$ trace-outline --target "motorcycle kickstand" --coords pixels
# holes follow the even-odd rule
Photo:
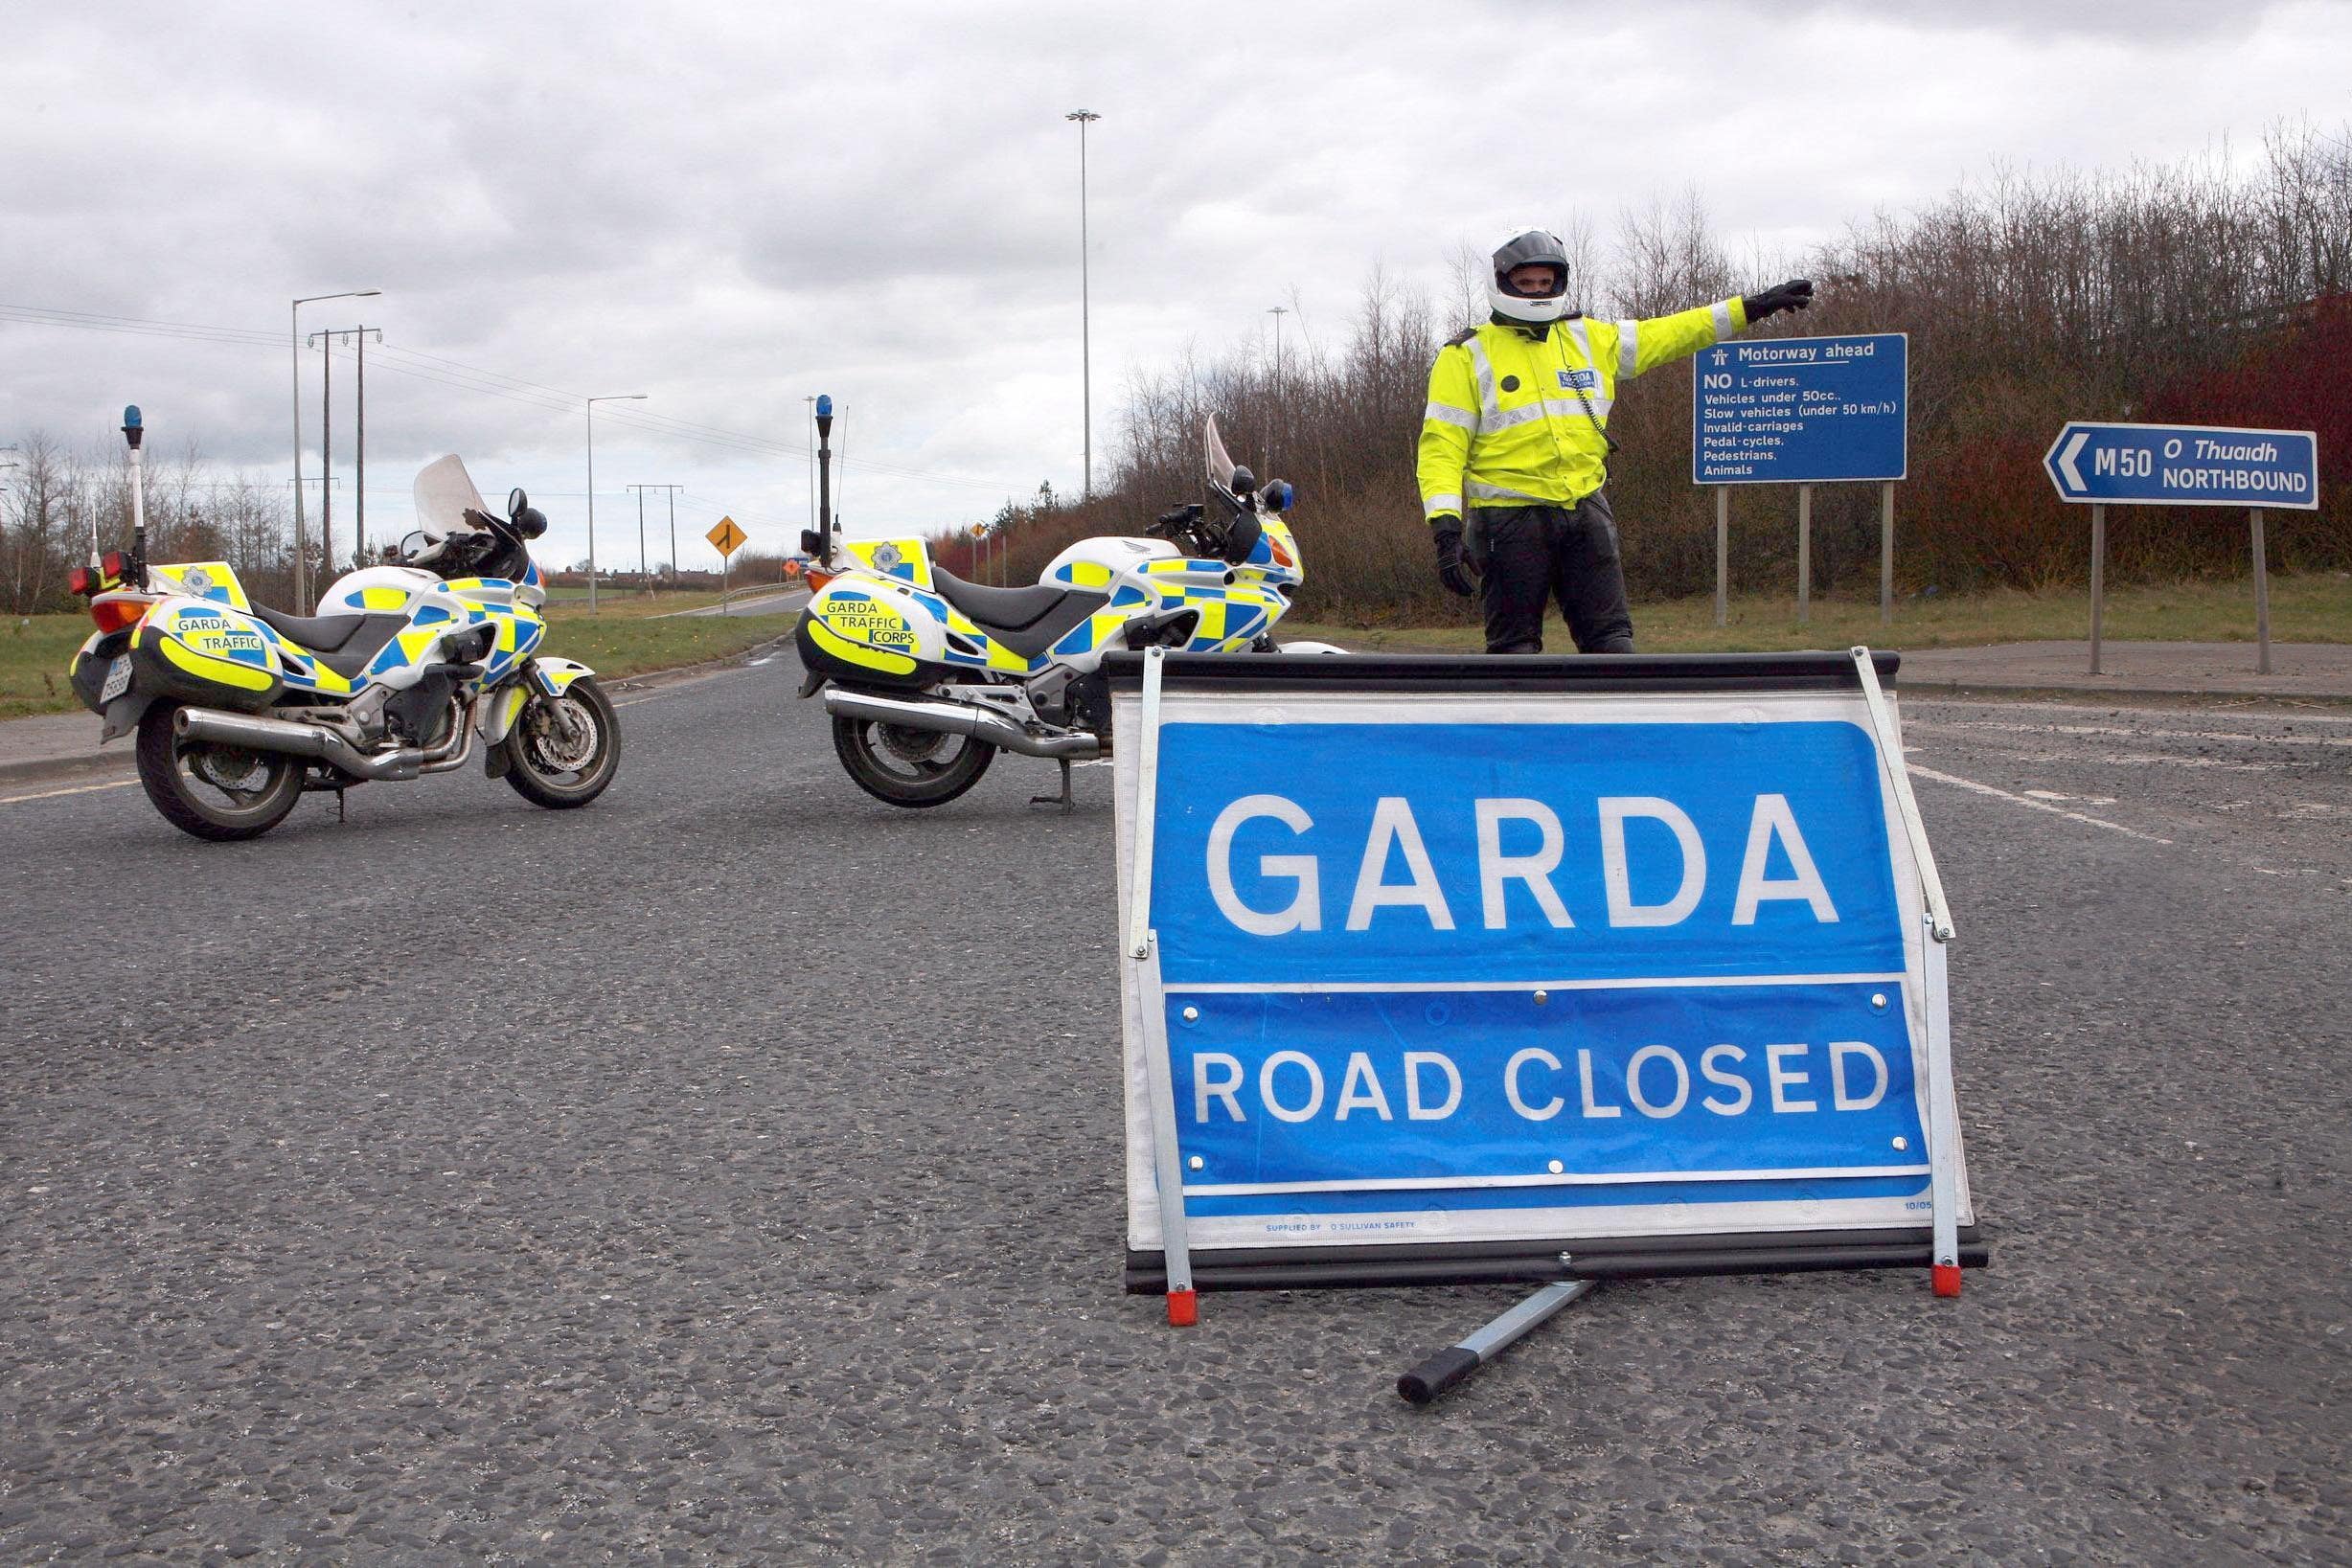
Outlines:
[[[1058,760],[1061,776],[1061,791],[1059,795],[1032,796],[1031,805],[1059,805],[1065,815],[1074,810],[1074,799],[1072,793],[1072,763],[1066,758]]]
[[[346,803],[346,791],[338,787],[335,792],[337,797],[338,824],[343,824],[347,822]]]

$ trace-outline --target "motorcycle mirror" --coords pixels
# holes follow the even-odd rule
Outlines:
[[[804,529],[800,533],[800,546],[803,553],[813,558],[822,558],[824,540],[818,530]]]
[[[402,537],[399,546],[399,554],[401,559],[412,560],[430,548],[432,541],[429,535],[422,531],[411,531]]]
[[[1264,534],[1262,523],[1254,513],[1245,512],[1236,518],[1226,534],[1222,558],[1231,565],[1238,565],[1249,559]]]
[[[524,489],[518,487],[511,489],[508,503],[510,519],[519,519],[521,515],[528,506],[528,498]]]
[[[1251,470],[1245,466],[1236,466],[1231,471],[1228,487],[1236,498],[1248,494],[1256,489],[1256,480]]]

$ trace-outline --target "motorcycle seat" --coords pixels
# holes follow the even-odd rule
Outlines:
[[[404,615],[392,614],[301,617],[256,604],[250,612],[312,657],[348,679],[358,674],[381,648],[409,623]]]
[[[931,573],[936,591],[1002,646],[1024,658],[1036,657],[1108,602],[1107,595],[1085,590],[1040,585],[1018,588],[996,588],[969,582],[934,565]]]

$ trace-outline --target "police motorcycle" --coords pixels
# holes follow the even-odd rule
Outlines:
[[[1264,485],[1228,456],[1213,415],[1202,439],[1211,499],[1166,511],[1140,535],[1082,539],[1052,558],[1034,586],[998,588],[965,581],[932,560],[922,538],[834,541],[829,524],[804,535],[814,591],[794,636],[807,675],[801,696],[822,693],[838,756],[853,782],[894,807],[924,807],[949,802],[976,784],[1001,750],[1062,763],[1062,792],[1038,801],[1070,807],[1070,764],[1110,752],[1110,703],[1101,663],[1107,651],[1155,647],[1202,652],[1337,653],[1329,644],[1276,644],[1273,633],[1306,574],[1288,521],[1292,488],[1278,479]]]
[[[618,764],[619,738],[613,707],[584,665],[535,653],[545,635],[543,580],[526,547],[547,525],[520,489],[511,491],[506,518],[491,515],[456,455],[428,465],[413,486],[418,525],[377,563],[340,576],[308,617],[255,604],[226,562],[148,563],[142,525],[129,554],[113,553],[71,575],[98,627],[70,666],[74,693],[105,721],[102,744],[135,731],[138,775],[152,805],[172,825],[200,839],[252,839],[280,823],[306,790],[334,790],[459,769],[481,748],[486,770],[538,806],[559,810],[588,805],[609,784]]]

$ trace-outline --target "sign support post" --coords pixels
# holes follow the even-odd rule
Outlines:
[[[1166,648],[1157,646],[1146,650],[1142,691],[1138,836],[1126,943],[1128,958],[1139,965],[1138,980],[1142,993],[1143,1045],[1154,1149],[1154,1175],[1166,1270],[1167,1315],[1171,1326],[1189,1327],[1198,1322],[1198,1305],[1189,1260],[1181,1157],[1175,1107],[1172,1065],[1165,1018],[1165,991],[1159,964],[1157,933],[1151,926],[1153,825],[1156,810],[1161,694]]]
[[[1727,552],[1729,486],[1718,485],[1716,489],[1716,571],[1715,625],[1720,628],[1727,625]]]
[[[1800,624],[1810,624],[1811,546],[1812,542],[1812,485],[1800,483],[1798,489],[1798,573],[1797,596],[1798,619]]]
[[[2251,509],[2249,512],[2252,560],[2257,626],[2258,659],[2257,673],[2272,673],[2264,511],[2260,509]]]
[[[1882,484],[1881,625],[1891,625],[1893,601],[1893,569],[1895,488],[1892,481]]]
[[[2091,509],[2091,553],[2090,571],[2089,673],[2101,674],[2101,648],[2104,598],[2105,506],[2093,505]]]

